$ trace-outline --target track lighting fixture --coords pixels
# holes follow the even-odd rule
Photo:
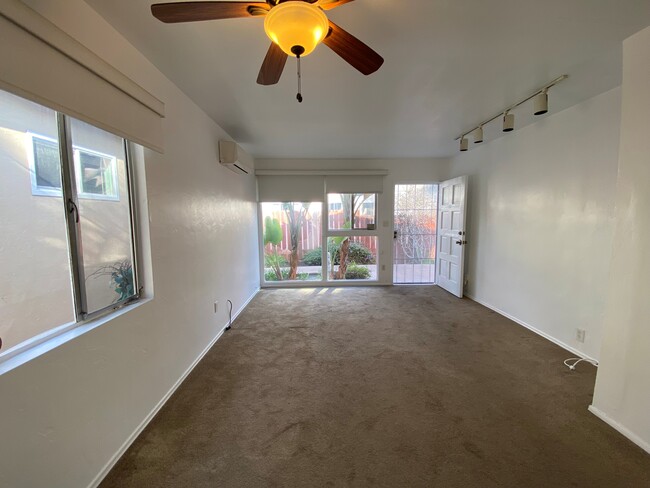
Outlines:
[[[515,117],[513,113],[505,112],[503,116],[503,132],[510,132],[514,130]]]
[[[483,141],[483,129],[481,125],[480,127],[476,128],[474,132],[474,142],[475,144],[482,143]]]
[[[515,118],[514,114],[509,112],[531,100],[533,100],[535,115],[541,115],[548,112],[548,90],[569,77],[565,74],[550,82],[526,98],[508,107],[497,114],[481,123],[470,130],[463,133],[454,140],[460,140],[460,151],[468,151],[468,135],[473,135],[475,144],[483,142],[483,126],[503,116],[503,132],[510,132],[514,130]]]
[[[543,90],[542,92],[535,96],[534,101],[534,115],[542,115],[548,113],[548,98],[547,91]]]

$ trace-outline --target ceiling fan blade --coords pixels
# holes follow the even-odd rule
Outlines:
[[[372,74],[380,68],[384,61],[382,57],[369,47],[358,39],[346,31],[330,21],[330,32],[323,42],[337,54],[359,71],[365,75]]]
[[[350,2],[354,0],[321,0],[318,6],[319,6],[324,10],[330,10],[337,7]]]
[[[244,17],[249,17],[257,15],[262,15],[268,12],[270,6],[265,2],[209,1],[203,2],[193,1],[188,2],[181,2],[153,4],[151,7],[152,14],[159,20],[166,23],[172,23],[202,21]]]
[[[256,82],[261,85],[272,85],[278,83],[281,76],[288,57],[288,56],[279,46],[272,42],[271,45],[265,57]]]

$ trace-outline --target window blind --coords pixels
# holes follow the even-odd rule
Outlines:
[[[380,175],[366,175],[362,176],[354,175],[334,175],[326,177],[327,193],[383,193],[384,176]]]
[[[164,104],[42,16],[18,0],[2,0],[0,6],[0,88],[72,116],[157,151],[163,152],[162,118],[164,114]]]
[[[277,175],[272,176],[266,175],[257,175],[258,193],[258,202],[322,202],[324,197],[324,177],[316,175],[303,176],[293,175]]]

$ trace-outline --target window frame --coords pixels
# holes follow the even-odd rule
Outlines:
[[[75,147],[72,143],[71,118],[57,111],[57,118],[61,156],[62,187],[69,246],[68,247],[72,271],[73,299],[77,324],[103,315],[140,299],[141,291],[141,285],[139,280],[138,265],[137,222],[137,215],[135,211],[134,181],[133,168],[131,157],[130,142],[123,138],[127,186],[128,190],[129,218],[130,223],[132,267],[134,295],[112,303],[107,306],[92,312],[88,312],[88,302],[86,292],[81,228],[78,208],[80,198],[85,198],[85,193],[78,192],[77,181],[78,172],[74,158]]]
[[[73,145],[72,150],[75,172],[75,189],[83,189],[83,182],[81,162],[81,153],[99,157],[110,160],[110,169],[115,189],[115,194],[100,194],[78,191],[79,197],[83,199],[111,201],[120,201],[119,176],[117,170],[117,158],[116,156],[89,149],[79,146]],[[46,187],[38,185],[38,176],[35,151],[34,150],[34,140],[46,141],[59,146],[59,141],[50,137],[31,132],[26,132],[26,142],[27,154],[30,170],[31,188],[33,196],[47,196],[62,197],[63,193],[63,181],[61,181],[62,186],[58,189],[50,187]],[[62,164],[60,154],[59,157],[60,164]]]
[[[354,202],[355,195],[362,195],[367,194],[362,192],[327,192],[326,195],[327,219],[327,232],[342,232],[357,231],[377,233],[378,203],[378,193],[367,193],[374,196],[374,211],[373,213],[374,229],[355,227],[355,213],[354,204],[351,205],[349,219],[351,225],[350,229],[334,229],[329,226],[330,203],[329,199],[330,195],[352,195],[352,201]],[[343,209],[342,202],[340,206],[341,211]],[[361,208],[366,204],[364,201]],[[331,210],[340,210],[338,208]]]
[[[26,137],[25,144],[29,166],[32,196],[47,196],[60,197],[62,196],[62,192],[61,188],[45,187],[38,185],[38,178],[35,152],[34,147],[34,139],[45,141],[55,144],[59,153],[59,164],[60,162],[60,154],[59,143],[56,139],[31,132],[26,132],[25,137]]]
[[[382,282],[380,275],[382,271],[381,254],[382,245],[381,234],[377,224],[380,213],[379,208],[380,193],[372,193],[375,197],[375,229],[329,229],[329,218],[330,214],[329,201],[329,195],[341,193],[323,191],[324,195],[321,210],[321,281],[303,281],[299,280],[285,281],[265,281],[265,262],[264,258],[265,248],[263,240],[264,228],[263,203],[283,203],[281,202],[267,202],[259,201],[257,205],[258,215],[258,236],[260,288],[303,288],[339,286],[343,287],[368,286],[380,286]],[[333,280],[329,278],[327,243],[331,237],[375,237],[377,242],[376,255],[376,277],[372,279],[349,279]],[[355,192],[354,194],[362,194],[362,192]]]
[[[120,201],[119,180],[117,170],[117,159],[115,156],[73,145],[73,156],[75,167],[77,189],[81,189],[82,191],[79,191],[79,196],[84,199],[112,201]],[[95,193],[91,193],[83,191],[83,181],[81,157],[82,152],[91,156],[94,156],[110,160],[110,170],[115,190],[115,194]]]
[[[29,358],[38,356],[41,349],[48,350],[61,344],[54,339],[72,334],[82,326],[95,327],[110,319],[110,314],[142,300],[143,296],[140,267],[140,229],[138,220],[136,178],[135,171],[133,143],[122,137],[124,152],[125,173],[129,213],[131,262],[134,294],[91,313],[86,312],[87,306],[83,260],[83,250],[81,246],[81,225],[83,218],[78,216],[78,202],[80,198],[87,198],[88,193],[77,193],[76,175],[78,170],[73,154],[78,149],[71,144],[71,117],[56,111],[58,140],[27,131],[25,132],[26,142],[30,148],[27,154],[33,196],[54,196],[61,197],[64,212],[67,237],[68,257],[70,264],[70,273],[74,320],[53,327],[31,337],[5,350],[0,350],[0,375],[13,368],[18,356],[35,350],[34,355]],[[37,186],[36,167],[33,146],[33,138],[45,140],[58,146],[61,176],[61,190]],[[115,160],[114,167],[117,175],[117,157],[87,150],[91,153],[107,156]],[[103,200],[116,200],[113,198],[99,198]],[[51,341],[53,346],[43,346]],[[18,364],[23,364],[21,359]]]

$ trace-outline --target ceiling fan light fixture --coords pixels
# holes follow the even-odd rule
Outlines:
[[[272,8],[265,18],[264,27],[267,36],[287,54],[293,57],[299,50],[295,47],[300,47],[305,50],[299,56],[304,57],[311,53],[327,36],[329,29],[329,20],[321,8],[315,5],[300,1],[286,1]]]

